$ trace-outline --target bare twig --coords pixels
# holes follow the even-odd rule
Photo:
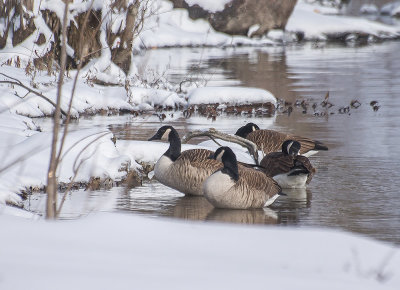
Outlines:
[[[85,151],[86,150],[98,140],[103,137],[110,133],[109,131],[102,131],[104,132],[99,132],[85,137],[73,144],[67,151],[64,155],[63,157],[74,147],[84,140],[95,135],[101,134],[100,135],[86,145],[79,153],[75,158],[73,166],[73,171],[74,175],[69,183],[67,188],[63,195],[58,209],[56,213],[56,217],[58,218],[62,209],[62,207],[65,201],[67,195],[70,191],[71,190],[77,175],[81,166],[89,157],[87,157],[79,162],[78,166],[77,163],[80,157]]]
[[[12,80],[13,81],[8,80],[4,80],[0,81],[0,83],[16,85],[21,87],[25,89],[29,92],[34,94],[42,98],[48,102],[56,108],[57,106],[57,104],[55,103],[47,97],[43,95],[43,94],[32,89],[25,85],[19,80],[9,76],[3,73],[0,73],[0,75],[2,75]],[[67,116],[67,113],[63,110],[60,108],[61,113],[65,116]]]
[[[76,74],[74,78],[73,86],[69,103],[68,108],[67,116],[64,124],[65,124],[62,137],[61,140],[60,144],[61,143],[59,151],[57,156],[56,159],[57,164],[59,164],[65,141],[66,135],[67,135],[70,121],[72,105],[75,93],[77,82],[81,68],[82,68],[83,59],[84,57],[82,56],[83,46],[84,31],[85,31],[88,20],[89,14],[91,13],[94,1],[95,0],[92,0],[92,1],[88,10],[86,13],[83,24],[81,29],[80,38],[79,53],[80,57],[78,66]]]
[[[37,149],[40,147],[38,146],[36,147],[35,147],[19,157],[13,160],[6,165],[1,168],[0,169],[0,174],[5,171],[11,168],[21,162],[27,159],[27,157],[32,156],[34,152],[37,152]]]
[[[181,138],[181,142],[184,144],[188,142],[191,139],[195,137],[201,137],[205,136],[210,138],[211,139],[215,138],[234,143],[238,144],[248,149],[250,154],[251,154],[257,166],[258,164],[259,166],[258,157],[258,149],[256,145],[252,142],[251,141],[238,136],[231,135],[220,132],[213,128],[211,128],[207,131],[203,131],[199,130],[195,131],[191,131]]]

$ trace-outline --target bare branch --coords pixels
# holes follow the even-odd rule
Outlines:
[[[57,216],[57,208],[56,204],[57,198],[56,199],[57,191],[57,178],[56,174],[58,165],[57,160],[57,155],[58,136],[60,128],[61,99],[62,95],[62,88],[64,81],[64,76],[66,65],[66,49],[67,27],[67,23],[69,4],[70,0],[66,0],[65,4],[62,28],[62,34],[61,57],[60,68],[57,91],[57,102],[55,113],[54,113],[51,151],[50,162],[48,172],[46,192],[47,192],[46,215],[46,219],[55,219]]]
[[[48,102],[56,108],[58,106],[54,102],[47,97],[43,95],[43,94],[32,89],[25,85],[20,81],[3,73],[0,73],[0,75],[2,75],[12,80],[13,81],[6,80],[0,81],[0,83],[16,85],[21,87],[25,89],[29,92],[34,94],[42,98]],[[67,116],[67,113],[63,110],[60,107],[61,113],[65,116]]]
[[[73,87],[71,93],[70,101],[68,107],[68,111],[65,122],[64,130],[62,135],[60,148],[56,158],[56,163],[59,164],[65,141],[68,131],[71,116],[71,112],[73,100],[75,94],[78,77],[82,67],[83,59],[82,53],[83,49],[83,45],[84,31],[86,27],[88,20],[89,14],[91,13],[94,1],[95,0],[92,0],[92,1],[88,10],[86,13],[82,27],[80,35],[80,39],[79,52],[80,57],[78,66],[76,74],[74,78]]]
[[[188,142],[191,139],[195,137],[201,137],[205,136],[210,138],[211,139],[215,138],[234,143],[238,144],[248,149],[254,160],[257,166],[258,164],[259,166],[258,157],[258,149],[256,145],[252,142],[251,141],[238,136],[232,135],[227,134],[220,132],[213,128],[211,128],[207,131],[203,131],[199,130],[195,131],[191,131],[181,138],[181,142],[184,144]]]
[[[96,141],[110,133],[109,131],[105,131],[97,133],[85,137],[75,143],[71,146],[67,152],[84,140],[95,135],[101,134],[100,135],[86,145],[79,153],[76,157],[74,161],[73,167],[73,171],[74,175],[69,183],[67,188],[62,197],[59,207],[56,212],[56,217],[58,218],[62,209],[64,203],[67,195],[70,191],[72,188],[77,175],[82,164],[92,156],[87,157],[81,160],[80,161],[78,165],[77,164],[78,161],[83,152],[96,142]],[[63,157],[64,157],[66,153],[65,153]]]

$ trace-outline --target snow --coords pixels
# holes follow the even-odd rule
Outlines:
[[[51,134],[47,132],[32,131],[29,126],[33,126],[28,118],[5,112],[0,115],[0,121],[4,122],[0,129],[0,146],[2,153],[0,167],[0,203],[21,204],[21,198],[16,194],[25,189],[32,187],[42,189],[47,181],[47,173],[50,155]],[[125,155],[119,153],[111,139],[113,134],[108,130],[90,129],[82,130],[69,132],[64,148],[57,174],[59,182],[68,183],[72,180],[76,182],[88,182],[91,177],[110,178],[117,181],[125,177],[126,172],[119,169],[127,167],[135,171],[139,166],[136,162]],[[16,123],[15,125],[7,125]]]
[[[356,17],[350,17],[335,15],[326,15],[317,8],[319,6],[308,4],[303,1],[298,1],[292,14],[286,26],[286,30],[290,32],[302,32],[307,40],[317,39],[324,40],[330,35],[346,33],[361,33],[370,34],[382,38],[388,38],[399,37],[400,33],[400,28],[383,24],[365,19]]]
[[[252,35],[256,32],[257,32],[260,27],[260,25],[259,24],[255,24],[253,25],[249,28],[247,33],[247,37],[252,37]]]
[[[400,2],[398,1],[394,1],[396,2],[390,2],[386,4],[381,7],[380,12],[383,15],[388,15],[394,17],[399,17],[400,15]]]
[[[194,20],[190,19],[188,15],[188,11],[184,9],[172,9],[172,3],[164,0],[160,0],[155,2],[153,13],[149,15],[143,29],[139,35],[134,41],[133,45],[136,50],[140,50],[146,48],[180,46],[229,46],[242,44],[249,45],[273,45],[274,41],[264,38],[258,40],[240,36],[232,36],[215,31],[207,21],[202,19]],[[221,3],[221,1],[206,1],[209,2]]]
[[[132,287],[142,289],[240,289],[269,287],[280,289],[397,289],[400,282],[400,257],[399,248],[343,232],[312,229],[275,228],[245,225],[208,224],[144,218],[132,215],[110,214],[93,214],[86,218],[72,221],[48,222],[2,215],[0,219],[0,227],[7,230],[7,235],[3,235],[0,244],[0,262],[1,276],[0,285],[2,289],[33,289],[58,289],[127,289]]]
[[[398,6],[393,9],[391,13],[391,16],[396,17],[400,17],[400,4],[399,2]]]
[[[239,105],[253,103],[265,103],[270,102],[275,105],[277,100],[271,93],[265,90],[256,88],[236,87],[201,87],[203,88],[198,88],[191,91],[188,96],[188,105],[209,104],[215,104],[217,103],[222,104]]]
[[[378,9],[376,5],[372,4],[363,4],[360,9],[360,12],[363,14],[376,14],[378,13]]]
[[[173,107],[186,104],[185,100],[177,95],[177,93],[164,90],[157,89],[137,88],[131,88],[130,93],[131,91],[131,102],[136,105],[145,104],[151,105],[147,108],[153,109],[156,104],[163,107]]]
[[[231,0],[186,0],[184,1],[190,5],[188,6],[193,6],[196,4],[203,8],[204,9],[211,12],[216,12],[221,11],[224,9],[225,5],[233,1]]]
[[[45,222],[37,215],[8,206],[3,203],[22,205],[19,193],[28,187],[41,188],[45,185],[50,153],[51,134],[45,129],[43,133],[30,117],[42,117],[53,113],[54,107],[38,96],[30,94],[20,87],[0,84],[0,226],[5,233],[0,240],[0,289],[126,289],[134,287],[140,289],[234,289],[274,287],[280,289],[398,289],[400,284],[400,255],[398,247],[348,233],[316,229],[207,224],[147,218],[113,213],[88,214],[93,210],[84,202],[70,205],[88,217],[71,221]],[[219,103],[238,104],[276,102],[276,98],[266,90],[241,87],[209,87],[192,89],[187,93],[177,93],[174,86],[153,87],[127,76],[109,60],[110,50],[104,49],[100,58],[91,61],[80,73],[72,109],[73,116],[105,110],[154,110],[154,106],[169,107]],[[126,171],[121,169],[139,170],[142,163],[155,163],[168,147],[168,143],[118,139],[114,145],[111,131],[91,124],[90,128],[80,128],[68,134],[61,165],[57,173],[59,182],[87,182],[92,176],[120,180],[126,176]],[[185,46],[277,45],[287,36],[281,31],[271,31],[268,36],[255,39],[216,33],[205,20],[190,20],[186,10],[172,10],[172,4],[166,1],[154,0],[158,8],[151,16],[134,44],[136,51],[148,47]],[[290,32],[304,32],[306,39],[324,39],[331,33],[370,33],[379,37],[398,37],[398,28],[359,18],[338,16],[337,9],[308,4],[299,0],[286,28]],[[47,42],[41,46],[35,45],[36,33],[26,39],[20,46],[13,47],[9,38],[0,56],[2,62],[12,58],[12,66],[2,65],[2,71],[56,101],[56,76],[38,71],[33,75],[26,75],[24,69],[35,53],[42,55],[50,49],[51,31],[40,17],[34,19],[38,32],[45,34]],[[186,121],[187,130],[214,128],[234,131],[246,121],[263,122],[262,128],[273,122],[273,118],[252,120],[222,118],[217,123],[194,116]],[[240,162],[254,163],[245,148],[220,140],[221,145],[229,144],[234,150]],[[188,0],[216,12],[230,1]],[[75,72],[71,72],[63,88],[63,110],[68,106]],[[50,8],[62,17],[63,2],[58,0],[41,1],[41,6]],[[204,148],[212,150],[220,146],[211,141],[206,141],[196,145],[182,144],[182,150]],[[74,1],[70,18],[89,5],[90,1]],[[107,210],[112,211],[115,202],[106,193],[95,202],[104,202]],[[114,15],[113,31],[125,23],[121,15]],[[172,116],[168,113],[165,122],[181,118],[181,112]],[[95,84],[97,79],[114,85],[106,87]],[[93,7],[104,9],[103,1],[96,0]],[[39,1],[35,1],[34,12],[39,10]],[[154,123],[160,120],[154,115],[149,118]],[[105,34],[99,39],[106,47]],[[20,60],[21,68],[13,67]],[[0,23],[0,32],[4,27],[4,23]]]

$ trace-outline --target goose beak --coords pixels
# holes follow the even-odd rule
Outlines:
[[[158,138],[157,139],[157,134],[148,139],[148,141],[157,140]]]
[[[213,153],[206,158],[208,159],[214,159],[214,153]]]

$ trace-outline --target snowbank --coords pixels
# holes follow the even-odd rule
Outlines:
[[[203,8],[203,9],[207,10],[211,12],[215,12],[222,11],[227,3],[231,2],[233,0],[186,0],[186,4],[187,2],[190,6],[194,6],[196,4]]]
[[[269,92],[265,90],[256,88],[234,87],[203,87],[191,91],[188,96],[188,105],[209,104],[215,104],[217,103],[222,104],[239,105],[255,103],[271,103],[276,106],[276,98]]]
[[[174,90],[178,88],[167,82],[163,86],[167,88],[151,88],[146,82],[134,81],[132,85],[125,87],[121,84],[113,86],[104,86],[93,84],[87,76],[89,72],[84,70],[78,80],[72,104],[71,115],[77,118],[83,114],[95,114],[102,111],[111,112],[152,110],[160,108],[171,108],[176,109],[185,107],[188,103],[184,94],[177,94]],[[260,89],[241,87],[208,87],[193,90],[189,96],[189,104],[200,104],[204,99],[204,103],[224,103],[232,105],[255,103],[265,103],[269,102],[275,105],[276,101],[275,97],[267,91]],[[0,107],[7,109],[14,113],[31,117],[38,117],[51,116],[54,112],[54,106],[43,98],[33,93],[29,93],[26,89],[16,85],[0,84]],[[5,74],[17,79],[29,87],[35,86],[35,91],[42,94],[56,104],[57,91],[56,80],[44,72],[38,72],[33,80],[25,74],[23,69],[10,66],[2,66]],[[64,111],[68,110],[73,84],[73,78],[67,78],[62,89],[62,100],[61,107]],[[0,75],[0,79],[9,81],[12,79]]]
[[[20,205],[22,199],[16,194],[31,188],[43,189],[47,181],[47,173],[50,155],[51,133],[34,131],[30,130],[32,124],[29,119],[6,112],[0,115],[0,120],[4,123],[0,127],[0,146],[1,150],[0,173],[0,203],[8,203]],[[128,169],[135,170],[140,166],[135,162],[125,155],[119,153],[111,139],[113,135],[110,131],[97,129],[85,129],[78,131],[70,131],[67,137],[57,174],[59,183],[69,183],[73,178],[75,182],[88,182],[91,177],[108,178],[117,181],[125,177]]]
[[[336,15],[326,15],[322,14],[318,7],[314,5],[308,4],[303,1],[298,1],[294,10],[286,26],[286,30],[292,32],[300,32],[304,34],[305,39],[309,40],[316,39],[326,40],[329,36],[333,36],[353,33],[371,35],[383,39],[400,37],[400,27],[396,27],[387,25],[361,18],[340,16]]]
[[[176,92],[169,91],[165,90],[145,88],[134,87],[130,89],[131,99],[130,101],[135,105],[139,106],[139,108],[143,108],[154,109],[155,106],[168,107],[175,108],[186,104],[186,100],[183,98],[178,96]]]
[[[363,4],[360,9],[360,13],[365,14],[376,14],[378,13],[378,9],[376,5],[372,4]]]
[[[132,215],[112,214],[96,214],[79,220],[59,222],[36,221],[1,215],[0,227],[8,232],[0,239],[0,265],[1,273],[0,288],[5,289],[54,289],[54,284],[58,290],[69,289],[126,289],[130,288],[145,289],[242,289],[257,288],[296,289],[397,289],[400,284],[400,250],[393,246],[347,233],[314,229],[299,229],[186,222],[144,218]]]
[[[133,45],[136,50],[140,50],[144,48],[164,47],[195,46],[218,46],[247,45],[273,45],[277,43],[267,38],[255,39],[239,36],[232,36],[215,31],[207,21],[202,19],[194,20],[190,19],[188,15],[188,11],[184,9],[173,9],[172,3],[165,0],[154,1],[153,13],[147,17],[143,29],[139,35],[134,41]],[[216,1],[192,0],[193,3],[197,2],[205,5],[206,9],[212,10],[219,9],[218,7],[222,7],[227,0]]]
[[[292,39],[282,33],[278,39],[276,33],[260,38],[253,38],[238,36],[231,36],[217,32],[203,19],[191,20],[188,16],[188,12],[184,9],[172,9],[172,3],[162,0],[155,2],[157,7],[154,14],[149,16],[143,30],[134,42],[135,49],[139,50],[143,48],[181,46],[221,46],[250,45],[254,46],[277,45],[284,41],[292,41]],[[338,15],[339,11],[337,8],[318,5],[319,4],[309,4],[302,0],[299,0],[286,26],[286,31],[291,32],[304,34],[306,40],[320,39],[324,39],[335,34],[340,34],[359,33],[371,35],[382,39],[391,38],[396,38],[400,36],[400,27],[396,27],[383,24],[377,22],[356,17],[347,17]],[[214,1],[204,0],[190,0],[190,4],[198,4],[207,10],[216,10],[221,9],[227,0]],[[370,12],[369,6],[363,7]]]
[[[398,2],[391,2],[386,4],[381,7],[380,12],[383,16],[384,15],[396,16],[397,13],[400,13],[400,2],[396,1]]]

